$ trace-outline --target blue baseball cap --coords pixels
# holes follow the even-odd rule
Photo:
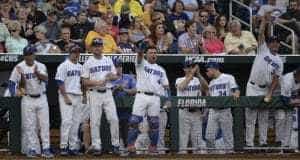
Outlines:
[[[91,44],[91,46],[103,46],[103,40],[100,38],[94,38]]]
[[[23,48],[23,56],[26,56],[35,54],[37,52],[37,48],[33,45],[27,45],[27,46]]]
[[[215,62],[209,62],[204,66],[207,68],[219,69],[220,67],[219,63]]]

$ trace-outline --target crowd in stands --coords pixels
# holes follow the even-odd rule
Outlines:
[[[223,55],[226,54],[255,54],[257,47],[257,41],[255,37],[255,30],[251,32],[243,27],[239,21],[235,20],[229,22],[229,0],[0,0],[0,53],[12,53],[21,54],[24,47],[29,44],[36,44],[40,54],[57,53],[66,53],[72,44],[80,44],[88,54],[91,43],[94,38],[101,38],[104,42],[103,53],[122,53],[127,54],[134,53],[136,47],[142,45],[155,46],[160,53],[176,54],[178,53]],[[239,0],[252,8],[254,20],[253,27],[258,26],[261,17],[270,12],[273,21],[282,23],[295,30],[297,44],[299,44],[300,28],[300,0]],[[288,36],[284,35],[286,41],[292,41]]]

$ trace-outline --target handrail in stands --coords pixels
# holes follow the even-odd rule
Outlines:
[[[229,9],[230,20],[231,22],[233,18],[238,20],[241,23],[249,27],[251,32],[253,31],[253,26],[252,28],[253,21],[252,12],[252,8],[249,6],[237,0],[230,0]],[[249,23],[241,19],[241,18],[234,15],[233,14],[233,3],[235,3],[241,6],[242,7],[246,8],[249,12],[250,17],[249,22]]]

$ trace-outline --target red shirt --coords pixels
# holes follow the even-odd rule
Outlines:
[[[208,39],[204,39],[203,46],[208,52],[210,54],[216,54],[223,53],[224,51],[224,45],[222,41],[218,39],[211,39],[213,40]]]

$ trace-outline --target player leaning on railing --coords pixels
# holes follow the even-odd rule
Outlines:
[[[262,16],[262,21],[260,25],[259,34],[258,39],[259,43],[257,55],[254,61],[249,79],[247,85],[246,96],[265,96],[264,100],[267,104],[271,101],[273,94],[275,90],[278,86],[280,77],[282,76],[283,68],[283,63],[281,59],[278,54],[279,49],[280,45],[278,38],[274,36],[265,37],[265,27],[271,23],[271,13],[267,12],[263,18]],[[246,145],[249,147],[253,147],[254,143],[255,127],[256,119],[258,119],[259,133],[259,144],[263,147],[267,147],[267,135],[269,114],[269,110],[265,108],[245,108],[246,124]]]

